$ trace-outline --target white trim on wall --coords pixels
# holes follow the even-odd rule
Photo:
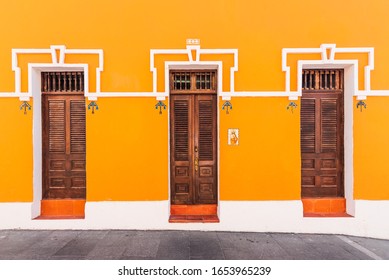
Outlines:
[[[59,71],[54,69],[60,69],[64,67],[78,67],[78,64],[66,64],[65,59],[66,55],[77,54],[97,55],[99,59],[99,65],[96,69],[96,92],[100,92],[100,87],[101,81],[100,79],[104,64],[103,50],[99,49],[68,49],[63,45],[53,45],[48,49],[12,49],[12,70],[15,74],[15,92],[13,93],[15,97],[19,97],[21,101],[22,100],[28,101],[30,97],[33,97],[31,75],[28,76],[28,92],[21,92],[22,84],[21,73],[21,69],[18,64],[18,56],[24,54],[47,54],[51,55],[52,62],[49,64],[43,63],[40,65],[49,65],[52,67],[53,71]],[[89,97],[89,77],[85,75],[84,80],[84,88],[85,96]]]
[[[182,230],[227,231],[276,232],[339,234],[378,238],[389,239],[389,201],[379,201],[355,200],[356,210],[355,217],[327,218],[303,218],[302,213],[302,202],[298,200],[291,201],[220,201],[220,223],[168,223],[170,205],[168,201],[120,202],[87,202],[85,206],[85,219],[75,220],[32,220],[30,215],[31,203],[0,203],[0,229],[69,229],[73,230],[100,229],[162,230]],[[8,213],[13,213],[12,218]]]
[[[364,90],[360,90],[357,82],[355,86],[354,93],[358,100],[364,100],[368,96],[389,96],[389,90],[371,90],[371,71],[374,70],[374,48],[370,47],[341,48],[337,48],[335,44],[323,44],[318,48],[284,48],[282,51],[282,69],[285,73],[285,91],[289,92],[291,87],[290,76],[290,68],[287,64],[287,56],[291,54],[320,54],[322,65],[326,65],[327,68],[335,68],[331,65],[342,63],[336,57],[337,54],[354,54],[358,53],[367,54],[368,58],[368,64],[364,68]],[[298,70],[297,84],[297,92],[293,94],[297,97],[301,95],[301,90],[302,76]],[[358,78],[358,71],[356,71],[356,75]],[[349,60],[353,62],[357,60]]]
[[[353,94],[360,100],[366,99],[367,96],[389,96],[389,90],[372,90],[370,81],[371,79],[371,71],[374,70],[374,47],[337,48],[335,44],[323,44],[318,48],[282,48],[282,66],[281,70],[285,73],[285,91],[235,91],[235,74],[238,70],[238,49],[201,49],[199,39],[188,39],[186,48],[182,49],[150,49],[150,70],[153,76],[152,81],[152,86],[153,90],[150,92],[101,92],[101,73],[104,68],[104,54],[102,49],[68,49],[63,45],[53,45],[48,49],[12,49],[12,69],[15,73],[15,92],[4,92],[0,93],[0,97],[17,97],[21,100],[27,100],[34,95],[30,91],[26,92],[21,92],[22,85],[21,74],[21,70],[18,64],[18,55],[23,54],[47,54],[51,55],[53,65],[61,66],[65,65],[66,55],[79,54],[87,54],[98,55],[99,61],[99,65],[96,69],[96,92],[89,92],[89,81],[85,79],[85,95],[90,100],[96,100],[100,97],[155,97],[159,100],[164,100],[168,95],[167,91],[158,92],[157,87],[159,79],[158,74],[158,70],[155,65],[156,56],[161,55],[187,55],[186,63],[191,64],[202,64],[201,55],[208,55],[212,54],[221,55],[233,55],[234,59],[234,64],[230,69],[230,87],[229,91],[221,91],[219,95],[224,100],[229,100],[233,97],[289,97],[290,100],[297,100],[301,95],[301,75],[297,70],[297,91],[291,91],[291,66],[288,65],[288,55],[320,54],[322,59],[316,60],[329,67],[333,64],[340,64],[335,55],[347,53],[351,54],[360,53],[368,55],[368,64],[364,68],[364,89],[360,90],[357,83]]]

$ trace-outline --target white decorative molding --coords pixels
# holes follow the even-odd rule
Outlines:
[[[33,95],[31,91],[27,92],[22,92],[21,89],[22,85],[21,76],[21,69],[18,64],[18,55],[25,54],[47,54],[51,55],[52,61],[51,66],[60,68],[63,67],[68,67],[74,64],[65,64],[65,56],[68,54],[79,54],[98,55],[99,59],[99,65],[96,69],[96,93],[100,93],[100,86],[101,82],[100,77],[103,70],[104,62],[103,50],[99,49],[68,49],[63,45],[53,45],[48,49],[12,49],[12,69],[15,74],[15,92],[10,94],[14,97],[19,97],[21,101],[28,100]],[[85,75],[85,87],[84,92],[87,97],[90,95],[89,90],[89,84],[88,75]],[[28,87],[31,88],[31,80],[29,76],[29,83]]]
[[[168,84],[167,73],[165,73],[165,92],[157,95],[157,84],[158,80],[157,69],[155,66],[155,56],[160,55],[178,55],[180,54],[187,55],[188,59],[187,61],[177,61],[176,64],[185,67],[194,67],[201,65],[214,65],[216,61],[201,61],[201,55],[213,54],[220,55],[234,55],[234,65],[230,69],[230,92],[223,92],[221,89],[221,79],[218,79],[219,83],[218,87],[219,95],[225,98],[229,98],[229,96],[233,95],[235,87],[235,74],[238,70],[238,49],[201,49],[200,43],[200,39],[187,39],[186,49],[150,49],[150,70],[153,75],[153,92],[158,96],[169,96],[169,89]],[[174,64],[174,61],[165,62],[165,66],[169,64]],[[220,67],[218,73],[222,73],[221,69]],[[221,61],[217,61],[221,66]],[[219,78],[222,78],[221,74],[219,74]],[[168,67],[165,67],[165,70],[168,70]],[[193,56],[193,52],[195,52],[195,56]]]
[[[191,67],[196,67],[196,65],[212,65],[217,61],[201,61],[201,55],[234,55],[233,65],[230,69],[230,91],[224,91],[219,87],[219,95],[224,100],[229,100],[233,97],[289,97],[290,100],[297,100],[301,95],[301,82],[300,67],[297,72],[297,90],[291,92],[291,66],[288,66],[288,55],[303,54],[320,54],[322,59],[314,60],[316,65],[326,68],[334,68],[338,64],[344,64],[344,61],[354,62],[359,60],[337,60],[335,55],[345,53],[351,54],[356,53],[364,53],[368,55],[368,63],[364,68],[364,90],[359,90],[357,81],[354,95],[360,100],[366,99],[367,96],[389,96],[389,90],[372,90],[370,81],[371,79],[371,71],[374,70],[374,48],[370,47],[340,48],[336,47],[336,44],[323,44],[318,48],[282,48],[282,69],[285,73],[285,91],[235,91],[235,74],[238,70],[238,49],[203,49],[201,48],[199,39],[186,39],[186,48],[182,49],[150,49],[150,70],[153,76],[152,81],[152,92],[101,92],[101,73],[104,67],[104,55],[102,49],[68,49],[63,45],[53,45],[48,49],[12,49],[12,69],[15,74],[15,92],[4,92],[0,93],[0,97],[17,97],[22,101],[28,101],[32,94],[30,91],[26,92],[21,92],[21,70],[18,64],[18,55],[23,54],[50,54],[52,59],[51,65],[59,68],[64,67],[70,67],[74,64],[65,64],[66,55],[77,54],[87,54],[98,55],[99,59],[99,64],[96,70],[96,92],[90,92],[88,87],[89,77],[85,74],[85,95],[90,100],[97,100],[98,97],[154,97],[158,100],[163,100],[169,95],[168,84],[166,86],[166,75],[161,79],[165,79],[165,88],[163,92],[158,92],[157,88],[158,80],[158,71],[155,65],[155,60],[157,55],[187,55],[187,61],[176,61]],[[303,60],[297,60],[297,67],[308,64]],[[172,64],[172,61],[167,62]],[[31,80],[29,77],[29,84]]]
[[[389,90],[371,90],[371,71],[374,70],[374,48],[370,47],[352,48],[337,48],[335,44],[323,44],[318,48],[284,48],[282,51],[282,69],[285,73],[285,92],[291,93],[291,96],[297,97],[301,96],[301,84],[302,86],[301,67],[298,68],[297,84],[297,91],[293,92],[290,91],[291,86],[290,75],[290,67],[287,63],[287,58],[289,54],[321,54],[321,60],[312,60],[318,65],[323,68],[335,68],[337,64],[341,64],[350,63],[356,60],[356,65],[358,65],[358,61],[356,59],[352,60],[336,60],[336,54],[349,53],[347,54],[364,53],[368,55],[368,64],[364,68],[364,90],[359,90],[358,85],[358,80],[356,80],[355,87],[354,96],[356,96],[358,100],[366,99],[367,96],[389,96]],[[298,65],[300,66],[304,64],[311,64],[308,62],[304,63],[304,60],[298,60]],[[358,78],[358,74],[356,71],[356,78]]]

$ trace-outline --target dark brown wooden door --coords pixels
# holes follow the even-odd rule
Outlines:
[[[78,198],[85,199],[86,195],[86,150],[85,99],[82,93],[69,91],[67,93],[58,91],[52,92],[42,92],[42,121],[43,143],[43,199],[55,199]]]
[[[171,158],[171,200],[172,204],[217,204],[217,143],[216,112],[217,100],[215,94],[179,94],[170,96]]]
[[[344,125],[343,114],[343,91],[342,72],[338,73],[327,70],[306,70],[311,71],[309,75],[313,75],[311,84],[305,82],[305,90],[303,82],[303,92],[301,102],[301,139],[302,197],[344,197],[343,174],[343,139],[344,135],[343,130]]]

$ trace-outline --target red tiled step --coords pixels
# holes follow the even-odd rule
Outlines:
[[[41,215],[36,219],[83,219],[85,215],[85,207],[86,199],[45,199],[41,201]]]
[[[350,218],[354,217],[346,213],[304,213],[304,217],[352,217]]]
[[[346,212],[346,202],[345,198],[303,198],[302,201],[304,214],[310,213],[311,214],[341,214],[345,214]]]
[[[38,217],[34,219],[37,220],[45,220],[62,219],[83,219],[86,217],[84,216],[38,216]]]
[[[219,217],[218,219],[217,215],[171,215],[169,218],[169,222],[172,223],[219,223]]]
[[[171,215],[217,215],[217,205],[215,204],[202,204],[198,205],[171,205],[171,209],[170,211]]]

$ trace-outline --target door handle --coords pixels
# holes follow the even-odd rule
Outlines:
[[[196,155],[194,163],[195,168],[195,172],[199,171],[198,170],[198,163],[199,165],[198,161],[198,157]]]

